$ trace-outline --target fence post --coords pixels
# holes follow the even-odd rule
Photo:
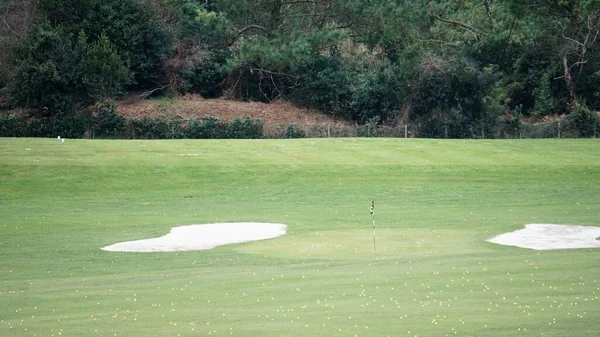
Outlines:
[[[330,130],[330,126],[328,123],[327,128],[327,137],[330,138],[331,136]]]
[[[561,127],[560,118],[558,121],[558,137],[560,140],[561,136]]]
[[[406,123],[404,126],[404,131],[405,139],[409,138],[407,137],[408,135],[407,129],[408,125]]]

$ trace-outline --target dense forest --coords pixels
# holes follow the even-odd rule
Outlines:
[[[1,0],[0,8],[0,110],[23,109],[38,118],[73,116],[86,108],[131,93],[149,97],[195,93],[207,98],[225,97],[229,99],[266,102],[281,99],[361,124],[380,125],[417,124],[421,136],[463,138],[499,135],[509,129],[513,131],[524,121],[549,125],[561,120],[575,130],[577,136],[595,136],[599,118],[593,111],[600,110],[600,0],[454,0],[450,1],[350,0]]]

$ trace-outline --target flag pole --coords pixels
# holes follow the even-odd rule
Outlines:
[[[375,207],[374,202],[373,200],[371,206],[370,210],[372,217],[372,225],[373,243],[373,252],[376,252],[376,242],[375,223]]]

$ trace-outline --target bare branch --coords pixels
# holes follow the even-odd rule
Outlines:
[[[582,60],[584,61],[578,61],[572,64],[569,68],[570,69],[576,66],[586,64],[587,62],[587,60]]]
[[[264,73],[272,75],[277,75],[292,78],[298,78],[301,76],[292,75],[284,73],[266,70],[267,69],[257,68],[250,68],[251,71],[256,71],[260,73]]]
[[[596,14],[597,23],[589,28],[591,30],[595,29],[596,31],[594,36],[592,40],[589,45],[590,46],[594,44],[600,32],[600,14],[598,14],[597,16]]]
[[[442,22],[454,25],[464,29],[472,33],[479,42],[480,39],[480,35],[483,33],[478,29],[470,26],[462,22],[445,19],[444,19],[437,15],[434,15],[434,18]]]
[[[140,98],[145,99],[149,98],[154,92],[164,89],[171,86],[171,84],[167,84],[167,85],[157,88],[154,89],[149,91],[143,92],[140,96]]]
[[[350,22],[350,23],[343,25],[334,27],[336,28],[334,29],[343,29],[348,28],[354,25],[355,23],[356,22]]]
[[[21,38],[21,35],[14,31],[7,21],[6,17],[7,15],[5,14],[2,18],[4,23],[8,29],[8,31],[12,33],[14,35],[20,38]],[[8,9],[7,10],[8,12]]]
[[[259,25],[252,24],[252,25],[247,26],[239,30],[231,40],[226,45],[226,47],[228,47],[232,45],[241,35],[248,31],[253,29],[260,30],[265,31],[263,32],[267,32],[269,31],[265,28]]]
[[[584,43],[583,45],[582,43],[578,41],[573,39],[566,36],[565,36],[564,32],[564,28],[561,32],[562,37],[567,40],[572,42],[582,47],[584,47]]]

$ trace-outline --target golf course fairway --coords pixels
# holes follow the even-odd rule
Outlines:
[[[0,138],[0,336],[162,336],[233,336],[254,337],[277,336],[600,336],[600,248],[538,250],[493,244],[487,239],[534,224],[600,226],[600,140],[463,140],[391,139],[214,140],[164,140],[148,141],[28,139]],[[105,251],[101,248],[121,242],[165,236],[174,226],[248,222],[286,224],[287,234],[267,240],[219,246],[210,250],[138,253]],[[370,206],[375,200],[376,248],[374,252]]]

